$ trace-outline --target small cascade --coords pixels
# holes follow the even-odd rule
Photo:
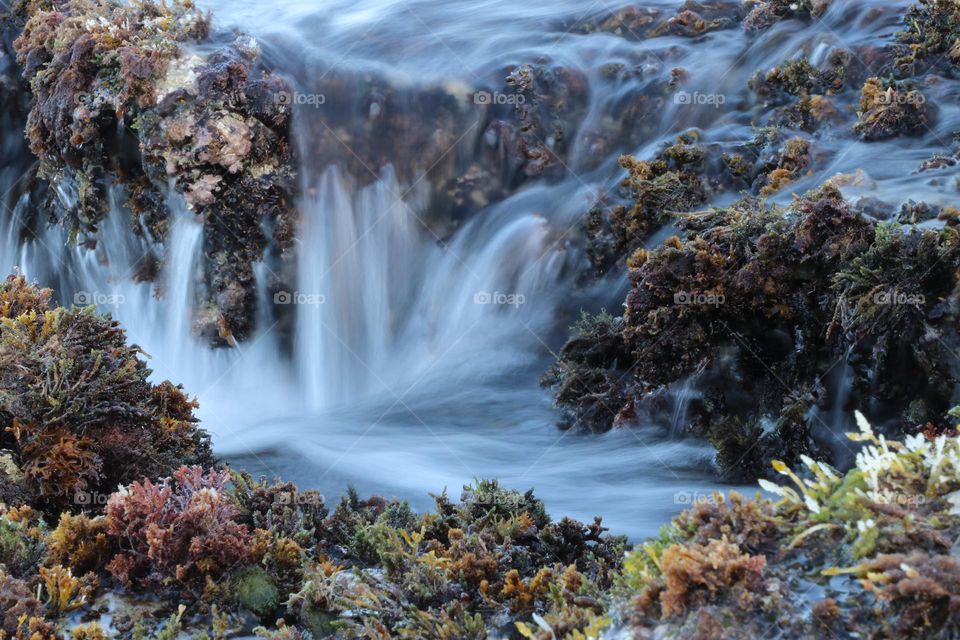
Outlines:
[[[587,439],[553,429],[558,420],[549,394],[536,386],[577,307],[606,307],[629,284],[620,272],[603,281],[605,301],[577,286],[576,274],[586,272],[586,258],[573,240],[600,191],[617,189],[621,152],[648,159],[690,125],[706,144],[750,143],[762,114],[738,106],[755,102],[749,79],[799,54],[820,62],[830,51],[875,41],[895,29],[895,12],[868,20],[852,0],[835,0],[820,26],[786,21],[745,39],[741,29],[713,31],[691,39],[667,36],[639,42],[627,35],[591,30],[585,20],[615,7],[587,9],[578,1],[519,3],[493,0],[482,7],[418,0],[290,2],[277,6],[275,20],[263,20],[262,2],[210,0],[216,29],[245,31],[257,39],[270,64],[312,93],[294,96],[293,139],[300,171],[294,290],[278,291],[270,255],[253,269],[258,293],[256,326],[251,337],[236,348],[212,348],[196,335],[204,228],[179,196],[169,201],[169,233],[163,243],[136,232],[121,189],[111,188],[112,207],[93,238],[78,247],[14,188],[28,166],[0,166],[0,263],[54,289],[64,303],[93,304],[114,316],[149,356],[154,378],[181,383],[200,400],[199,414],[221,454],[270,461],[261,471],[340,493],[347,483],[407,496],[496,474],[515,487],[536,486],[554,509],[588,520],[596,512],[612,512],[629,502],[637,512],[617,529],[635,533],[677,510],[670,494],[698,480],[712,488],[703,461],[714,454],[709,445],[671,439],[662,425]],[[879,199],[939,201],[946,183],[917,179],[917,165],[945,149],[919,136],[907,154],[898,140],[856,141],[833,135],[815,139],[816,165],[775,197],[786,200],[836,174],[868,168],[862,192]],[[567,154],[541,175],[531,162],[519,169],[502,158],[523,134],[477,101],[477,90],[504,88],[505,69],[527,64],[543,68],[547,93],[528,113],[550,133],[560,116]],[[818,416],[838,431],[848,418],[849,369],[838,366],[834,404]],[[681,435],[696,394],[695,380],[675,389],[671,430]],[[948,140],[960,120],[958,109],[946,106],[931,125],[938,139]],[[22,129],[0,132],[0,149],[22,147]],[[151,283],[138,277],[148,253],[162,268]],[[652,0],[645,9],[674,14],[680,0]],[[75,189],[66,181],[53,186],[64,203],[76,201]],[[949,83],[923,88],[941,106],[956,103],[941,98]],[[675,69],[685,69],[682,91],[666,92]],[[674,231],[666,228],[648,240],[655,245]],[[561,142],[548,132],[543,141],[548,148]],[[398,480],[393,467],[414,470]],[[708,108],[691,99],[714,98]],[[455,210],[457,198],[472,205]]]
[[[169,347],[181,343],[180,349],[174,350],[174,358],[179,361],[185,347],[192,351],[192,314],[195,308],[194,292],[199,254],[202,244],[203,228],[193,215],[185,210],[174,210],[174,218],[170,229],[169,248],[167,252],[164,281],[165,329],[165,342]]]
[[[400,186],[390,168],[385,169],[377,181],[353,193],[349,181],[332,165],[320,174],[314,196],[303,200],[305,218],[300,235],[298,291],[278,293],[277,303],[296,305],[297,332],[295,358],[309,407],[319,408],[347,400],[368,390],[382,368],[395,335],[396,322],[403,314],[424,244],[416,230],[418,214],[402,199]]]
[[[688,417],[691,402],[699,396],[697,389],[695,376],[691,376],[686,378],[678,384],[678,388],[674,391],[672,399],[673,407],[671,416],[670,429],[671,435],[678,437],[683,436],[689,424]]]

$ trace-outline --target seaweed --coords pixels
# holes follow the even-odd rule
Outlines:
[[[209,463],[212,459],[208,436],[196,426],[192,401],[168,381],[155,386],[146,380],[150,373],[137,346],[127,346],[125,332],[110,317],[96,315],[91,308],[49,308],[50,292],[29,285],[23,276],[12,276],[0,285],[0,298],[8,300],[0,324],[0,420],[9,427],[1,437],[3,446],[13,451],[34,501],[55,514],[64,509],[76,511],[101,509],[106,496],[117,486],[142,477],[168,474],[185,462]]]
[[[916,133],[927,126],[933,114],[922,93],[904,83],[872,77],[867,79],[861,90],[860,106],[858,112],[858,121],[853,128],[866,140],[875,140]]]
[[[687,238],[669,237],[658,249],[637,251],[630,261],[630,287],[623,319],[608,318],[585,333],[576,331],[544,381],[558,390],[557,402],[573,416],[587,416],[591,430],[605,430],[634,417],[666,386],[688,378],[696,381],[703,398],[692,405],[688,430],[708,437],[717,447],[721,470],[733,478],[760,475],[774,456],[795,464],[801,455],[830,456],[817,439],[817,409],[832,402],[822,379],[839,359],[875,363],[853,368],[855,397],[901,419],[895,428],[913,430],[929,422],[943,426],[953,391],[949,346],[957,340],[949,318],[959,256],[956,232],[879,224],[860,215],[829,183],[781,209],[747,197],[729,207],[680,216],[676,224]],[[781,162],[801,170],[805,141],[787,142]]]
[[[246,526],[233,521],[239,511],[225,490],[230,478],[229,473],[213,470],[205,472],[199,467],[182,467],[156,485],[149,480],[132,483],[121,492],[113,494],[107,504],[108,534],[119,543],[119,551],[106,567],[122,584],[140,587],[156,587],[171,579],[187,588],[202,593],[209,579],[217,579],[237,567],[245,565],[249,557],[249,532]]]

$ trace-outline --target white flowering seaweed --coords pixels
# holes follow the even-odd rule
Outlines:
[[[960,487],[960,438],[952,438],[942,435],[932,441],[921,435],[908,436],[903,442],[889,441],[882,435],[876,435],[863,415],[858,411],[856,415],[860,432],[846,434],[851,441],[867,443],[857,455],[855,472],[859,472],[867,488],[854,488],[858,494],[874,502],[885,504],[899,503],[910,497],[903,492],[905,482],[911,484],[918,480],[924,480],[925,489],[918,498],[944,496]],[[791,488],[762,479],[758,482],[763,490],[779,496],[788,502],[803,504],[814,514],[821,513],[821,504],[830,498],[845,481],[830,465],[802,456],[801,460],[813,475],[813,479],[801,479],[784,462],[773,460],[773,467],[777,472],[789,477],[799,489],[799,493]]]
[[[960,515],[960,438],[941,435],[932,441],[922,435],[907,436],[903,442],[891,441],[875,433],[866,418],[859,411],[855,413],[859,432],[845,434],[851,441],[865,443],[856,457],[856,467],[842,477],[827,464],[802,456],[802,462],[810,472],[810,478],[802,479],[781,461],[773,461],[773,467],[777,472],[790,478],[796,489],[764,480],[759,481],[761,489],[781,497],[781,504],[806,512],[805,522],[810,525],[795,538],[791,545],[795,545],[816,531],[844,526],[857,535],[852,547],[856,557],[869,552],[878,537],[877,524],[863,505],[865,501],[883,505],[917,506],[931,499],[945,497],[952,506],[951,512]]]

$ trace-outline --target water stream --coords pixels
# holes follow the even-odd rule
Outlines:
[[[269,61],[305,92],[329,87],[328,78],[374,74],[409,92],[440,84],[470,89],[499,85],[505,65],[546,57],[586,78],[589,103],[573,139],[565,175],[560,181],[534,180],[482,210],[442,238],[424,222],[432,207],[426,167],[416,158],[394,157],[361,182],[328,158],[333,154],[349,160],[350,148],[317,150],[314,133],[330,114],[314,105],[297,105],[295,138],[302,162],[297,290],[275,293],[266,285],[272,274],[266,262],[256,268],[261,304],[256,336],[234,348],[212,349],[193,336],[191,318],[203,229],[180,201],[170,202],[172,221],[159,288],[136,280],[137,265],[147,246],[129,228],[130,214],[117,203],[101,228],[96,248],[72,246],[58,227],[23,235],[17,202],[9,202],[0,223],[0,263],[56,289],[60,299],[110,310],[149,355],[155,378],[179,382],[200,399],[200,415],[221,456],[259,475],[282,476],[337,497],[348,486],[410,499],[417,507],[430,507],[428,492],[458,489],[475,478],[494,477],[519,490],[534,487],[551,512],[588,520],[601,513],[612,530],[637,538],[651,534],[690,501],[716,487],[709,444],[675,438],[693,389],[680,387],[670,423],[618,430],[599,436],[560,431],[549,393],[536,385],[576,307],[598,308],[623,297],[623,273],[584,290],[574,285],[586,257],[567,242],[569,230],[591,203],[595,189],[616,184],[616,156],[626,151],[645,158],[687,126],[700,126],[705,140],[746,140],[753,136],[745,88],[750,75],[800,51],[820,60],[833,48],[879,39],[896,30],[896,2],[835,2],[820,25],[781,24],[748,41],[737,28],[689,40],[667,36],[643,42],[573,28],[585,17],[615,8],[604,0],[589,6],[577,1],[483,2],[301,0],[271,5],[267,21],[262,1],[207,1],[218,28],[236,28],[257,37]],[[919,161],[945,149],[949,130],[960,128],[956,95],[945,101],[930,135],[866,145],[828,136],[819,141],[825,160],[790,190],[800,192],[837,173],[867,170],[857,189],[874,197],[945,202],[945,179],[909,176]],[[641,114],[636,126],[656,132],[635,142],[628,138],[598,149],[591,134],[647,86],[679,65],[688,69],[690,87],[727,96],[722,109],[675,104]],[[269,304],[296,304],[293,346],[288,356],[275,330]],[[485,133],[466,134],[453,152],[468,157],[484,152]],[[612,61],[637,69],[630,79],[614,83],[601,70]],[[347,98],[360,118],[378,115],[359,95]],[[8,192],[20,175],[5,166],[0,190]],[[674,9],[680,3],[657,0],[650,8]]]

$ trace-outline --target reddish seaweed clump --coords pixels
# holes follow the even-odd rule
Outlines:
[[[134,482],[121,492],[112,495],[106,507],[109,535],[118,540],[121,549],[106,567],[122,584],[144,587],[160,585],[172,578],[186,587],[202,591],[209,579],[216,580],[230,570],[245,563],[249,556],[249,532],[246,526],[233,521],[240,512],[226,490],[230,477],[229,472],[212,470],[205,472],[199,467],[180,467],[173,476],[155,484],[148,479],[141,482]]]

